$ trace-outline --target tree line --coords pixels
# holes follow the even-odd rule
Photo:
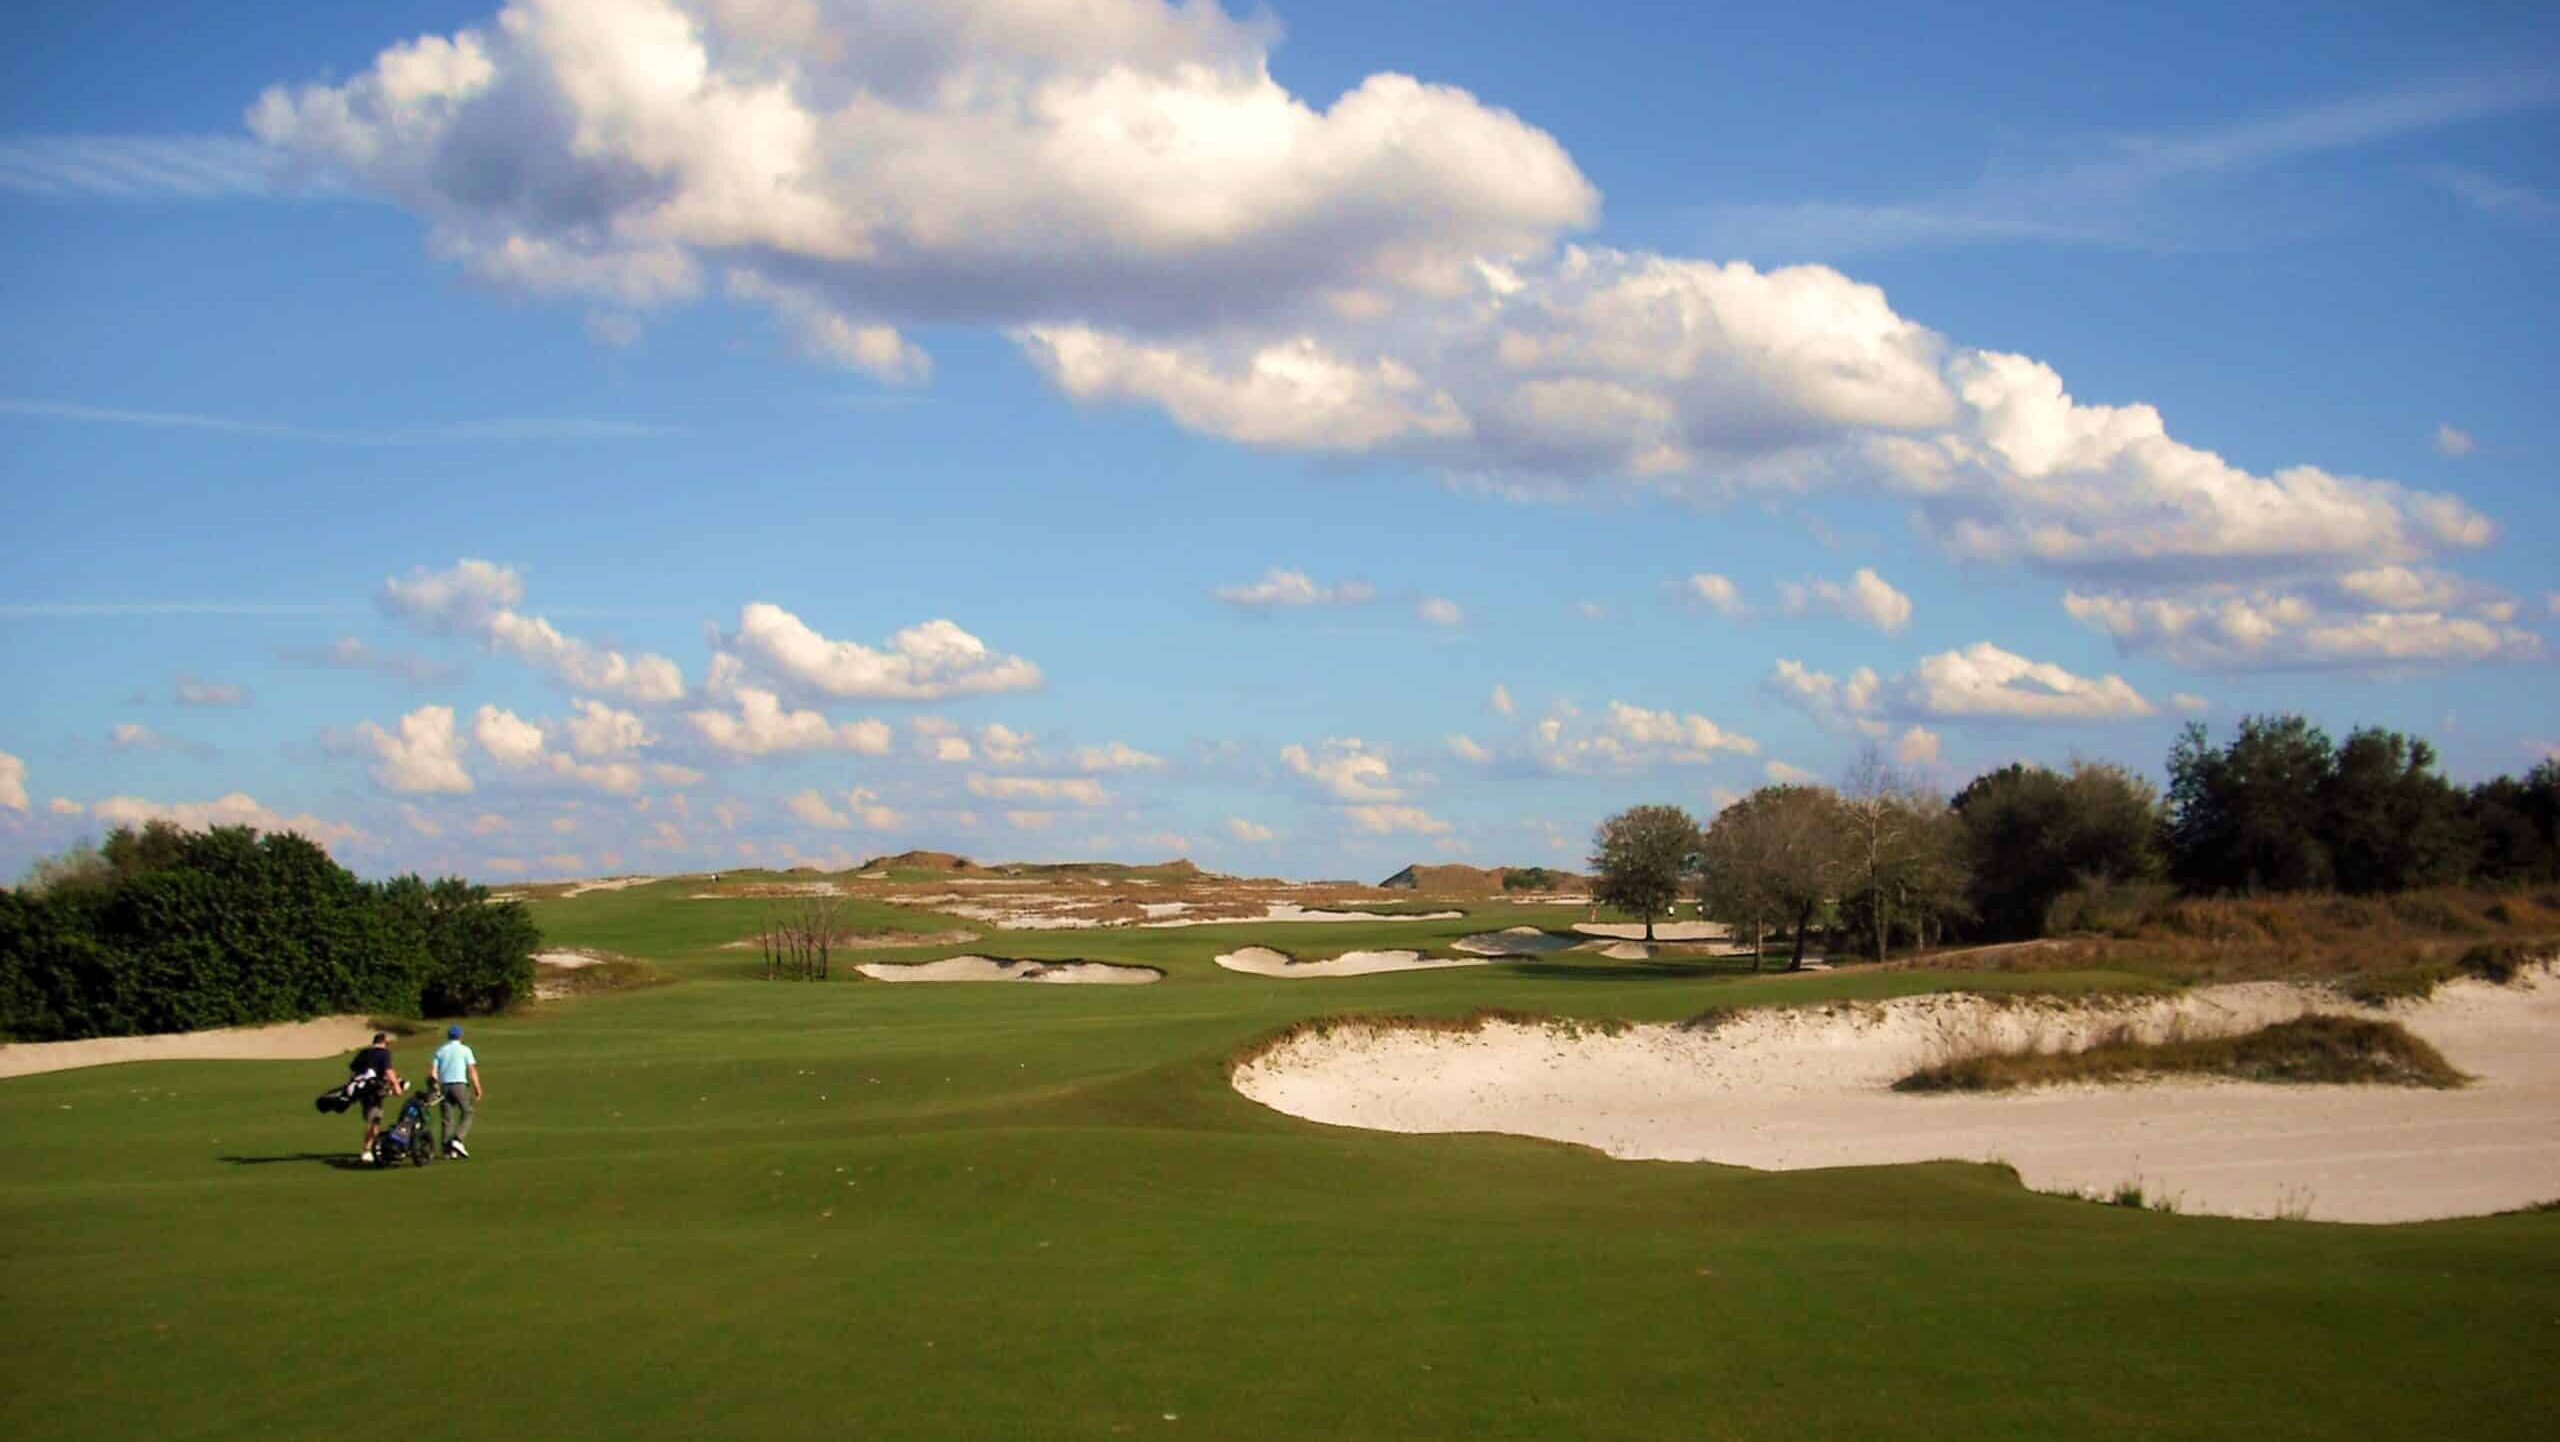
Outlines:
[[[2189,725],[2169,754],[2167,794],[2122,765],[2082,760],[2063,770],[2017,763],[1977,776],[1950,797],[1898,775],[1868,751],[1841,786],[1768,785],[1730,804],[1703,827],[1676,806],[1638,806],[1606,820],[1594,840],[1595,899],[1651,920],[1685,894],[1761,952],[1772,934],[1788,939],[1790,966],[1801,964],[1809,931],[1827,931],[1832,949],[1882,959],[1894,944],[1927,946],[1946,936],[2018,941],[2046,934],[2065,898],[2145,885],[2199,895],[2331,890],[2364,895],[2455,883],[2511,888],[2560,881],[2560,758],[2465,788],[2442,776],[2430,743],[2382,728],[2357,728],[2340,744],[2300,715],[2246,717],[2229,743],[2216,745],[2204,725]]]
[[[31,1041],[182,1031],[350,1012],[398,1015],[449,1015],[496,1011],[531,993],[539,934],[523,904],[492,901],[485,888],[451,877],[431,883],[410,875],[364,883],[303,836],[226,826],[197,834],[155,821],[37,865],[20,887],[0,892],[0,1037]]]

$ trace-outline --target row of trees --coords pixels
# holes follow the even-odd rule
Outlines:
[[[40,863],[21,887],[0,892],[0,1037],[47,1040],[191,1030],[349,1012],[447,1016],[498,1010],[531,992],[538,933],[522,904],[491,902],[485,889],[457,879],[362,882],[303,836],[229,827],[196,834],[158,822],[115,832],[101,845]]]
[[[2077,762],[2066,770],[2015,764],[1976,777],[1950,799],[1896,775],[1871,751],[1841,786],[1766,786],[1728,806],[1703,828],[1678,807],[1642,806],[1609,818],[1595,838],[1595,898],[1652,921],[1685,893],[1760,949],[1772,931],[1792,934],[1791,965],[1801,964],[1807,931],[1820,920],[1835,946],[1882,958],[1897,940],[1926,945],[1955,927],[1984,940],[2042,935],[2057,900],[2074,891],[2163,882],[2199,894],[2333,889],[2364,894],[2451,883],[2509,886],[2560,882],[2560,759],[2463,789],[2441,776],[2429,743],[2376,727],[2356,730],[2340,745],[2300,716],[2245,718],[2232,741],[2217,748],[2202,725],[2188,727],[2169,757],[2170,788],[2165,799],[2147,780],[2114,763]]]

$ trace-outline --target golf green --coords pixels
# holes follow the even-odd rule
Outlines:
[[[1157,986],[885,985],[757,980],[754,955],[720,947],[753,927],[753,904],[688,900],[671,884],[538,904],[546,940],[645,957],[674,983],[551,1004],[470,1025],[489,1085],[471,1161],[389,1172],[353,1169],[354,1121],[311,1111],[336,1062],[134,1064],[3,1081],[0,1434],[12,1438],[334,1437],[374,1430],[496,1437],[2172,1438],[2548,1436],[2560,1393],[2560,1211],[2391,1228],[2192,1218],[2030,1194],[2000,1168],[1957,1164],[1785,1174],[1611,1160],[1581,1149],[1495,1136],[1386,1136],[1299,1123],[1235,1096],[1224,1060],[1260,1035],[1324,1011],[1447,1012],[1486,1006],[1594,1017],[1671,1018],[1722,1005],[2018,981],[1914,973],[1765,978],[1574,956],[1326,982],[1226,974],[1208,958],[1249,941],[1311,955],[1389,944],[1443,951],[1454,936],[1523,920],[1525,908],[1481,908],[1467,920],[993,935],[969,946],[864,954],[899,961],[955,952],[1139,961],[1168,971]],[[953,923],[865,905],[863,925]],[[2107,986],[2127,979],[2065,975],[2038,986]]]

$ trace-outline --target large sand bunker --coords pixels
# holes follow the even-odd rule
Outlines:
[[[1466,913],[1460,910],[1403,913],[1311,908],[1288,902],[1266,903],[1263,915],[1215,915],[1170,917],[1141,923],[1148,928],[1168,928],[1253,922],[1331,923],[1384,922],[1389,923],[1449,920],[1462,918]]]
[[[0,1045],[0,1078],[134,1061],[201,1060],[309,1060],[343,1055],[365,1045],[374,1027],[365,1016],[341,1015],[296,1022],[180,1033]]]
[[[1454,949],[1474,955],[1493,957],[1529,956],[1542,955],[1570,948],[1578,944],[1574,938],[1547,932],[1535,927],[1521,926],[1498,932],[1476,934],[1462,938],[1453,944]]]
[[[868,963],[854,967],[862,976],[882,982],[1017,982],[1059,984],[1144,984],[1160,981],[1164,974],[1156,968],[1084,961],[1048,961],[962,956],[918,964]]]
[[[1229,970],[1258,975],[1296,979],[1338,977],[1486,965],[1483,960],[1471,958],[1425,958],[1420,952],[1407,950],[1355,951],[1324,961],[1299,961],[1276,949],[1254,946],[1215,956],[1216,965]]]
[[[2034,1189],[2099,1194],[2131,1182],[2189,1212],[2386,1223],[2488,1213],[2560,1199],[2560,984],[2544,966],[2505,987],[2465,979],[2390,1014],[2476,1080],[2457,1091],[2176,1081],[1992,1095],[1897,1095],[1890,1084],[1921,1066],[1987,1047],[2086,1045],[2121,1026],[2144,1038],[2235,1034],[2313,1010],[2353,1010],[2330,994],[2276,983],[2215,987],[2164,999],[2070,1001],[1937,995],[1870,1004],[1744,1010],[1707,1027],[1639,1026],[1618,1033],[1493,1021],[1472,1032],[1376,1029],[1352,1024],[1293,1037],[1235,1071],[1242,1093],[1283,1112],[1321,1122],[1403,1132],[1504,1132],[1582,1143],[1622,1158],[1698,1160],[1781,1170],[1954,1159],[2008,1162]]]

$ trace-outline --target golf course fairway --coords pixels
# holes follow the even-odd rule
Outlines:
[[[2000,1167],[1952,1164],[1788,1173],[1615,1160],[1575,1147],[1496,1136],[1402,1136],[1315,1126],[1265,1110],[1230,1089],[1228,1059],[1291,1022],[1330,1012],[1448,1014],[1486,1007],[1587,1018],[1674,1019],[1719,1006],[2026,984],[2024,977],[1905,972],[1758,978],[1573,955],[1287,984],[1219,969],[1211,957],[1250,944],[1308,955],[1449,943],[1524,921],[1524,909],[1486,906],[1444,921],[990,934],[968,945],[864,953],[867,962],[969,954],[1111,961],[1162,968],[1162,985],[1033,987],[766,981],[730,942],[755,926],[754,903],[688,899],[680,881],[533,904],[546,941],[644,959],[670,983],[574,998],[468,1024],[489,1085],[469,1161],[386,1173],[350,1168],[358,1127],[310,1108],[338,1062],[145,1062],[3,1080],[0,1436],[17,1439],[343,1438],[352,1432],[517,1438],[2271,1438],[2547,1437],[2560,1383],[2560,1211],[2379,1228],[2184,1216],[2033,1194]],[[945,928],[951,919],[863,903],[864,925]],[[2085,973],[2031,978],[2047,989],[2123,984]],[[432,1043],[423,1033],[398,1047],[413,1072]]]

